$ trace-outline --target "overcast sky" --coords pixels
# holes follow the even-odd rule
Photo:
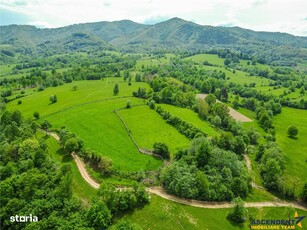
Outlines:
[[[259,31],[276,31],[289,33],[302,36],[307,36],[307,0],[78,0],[0,0],[0,25],[17,24],[25,24],[34,25],[40,27],[58,27],[73,24],[86,22],[111,21],[126,19],[141,23],[152,24],[159,22],[164,21],[173,17],[179,17],[203,25],[226,26],[238,26]]]

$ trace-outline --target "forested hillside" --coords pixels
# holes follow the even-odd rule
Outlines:
[[[1,26],[0,32],[1,40],[0,48],[1,54],[1,62],[9,63],[17,59],[21,61],[30,56],[43,57],[67,52],[82,51],[97,51],[98,49],[127,51],[132,52],[137,52],[152,51],[158,53],[163,51],[184,52],[202,52],[217,53],[217,49],[226,48],[240,52],[242,57],[249,59],[255,57],[265,63],[272,63],[284,65],[294,65],[298,62],[307,58],[307,37],[298,37],[288,34],[283,33],[257,32],[236,27],[229,28],[223,27],[203,26],[177,18],[172,18],[170,20],[152,25],[146,25],[140,24],[127,20],[111,22],[103,22],[79,24],[53,29],[39,29],[33,26],[23,26],[19,25]]]

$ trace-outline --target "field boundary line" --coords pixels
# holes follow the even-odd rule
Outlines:
[[[134,144],[137,148],[140,153],[156,157],[161,159],[164,160],[162,156],[159,155],[152,152],[151,150],[142,148],[138,145],[131,132],[131,131],[128,126],[124,120],[119,114],[117,111],[123,110],[126,109],[125,106],[124,108],[120,108],[112,110],[114,111],[114,112],[124,125],[125,128],[128,133],[128,134],[130,138],[133,142]],[[131,107],[143,106],[147,106],[144,104],[136,104],[138,105],[134,105]]]
[[[81,107],[81,106],[90,104],[102,102],[107,101],[120,99],[127,98],[133,98],[133,96],[120,96],[122,97],[110,98],[102,99],[86,102],[82,103],[72,106],[67,107],[58,111],[54,112],[51,113],[41,117],[42,118],[48,117],[53,115],[56,114],[69,110],[74,108]]]

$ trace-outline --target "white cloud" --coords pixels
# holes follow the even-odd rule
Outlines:
[[[31,25],[38,27],[39,28],[55,28],[56,26],[44,21],[31,21],[26,24]]]
[[[128,0],[124,1],[120,0],[87,0],[83,1],[69,0],[1,0],[0,7],[8,10],[17,12],[28,16],[31,20],[25,22],[24,24],[30,24],[48,27],[57,27],[76,23],[100,21],[110,21],[128,19],[142,23],[146,22],[148,23],[174,17],[178,17],[204,25],[228,25],[239,26],[252,29],[259,30],[281,31],[299,35],[306,35],[306,29],[307,23],[306,19],[307,0],[267,0],[196,0]]]

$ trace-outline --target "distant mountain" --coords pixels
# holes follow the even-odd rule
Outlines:
[[[284,33],[262,32],[257,32],[237,27],[223,27],[203,26],[177,18],[172,19],[153,25],[145,25],[126,20],[111,22],[102,22],[78,24],[54,29],[40,29],[33,26],[20,25],[0,26],[0,52],[2,61],[9,58],[13,59],[20,56],[41,55],[46,56],[65,52],[97,50],[102,49],[115,49],[133,52],[154,51],[160,50],[173,51],[191,51],[204,50],[214,48],[229,48],[250,54],[263,55],[269,60],[291,58],[297,59],[307,57],[307,37],[299,37]]]

